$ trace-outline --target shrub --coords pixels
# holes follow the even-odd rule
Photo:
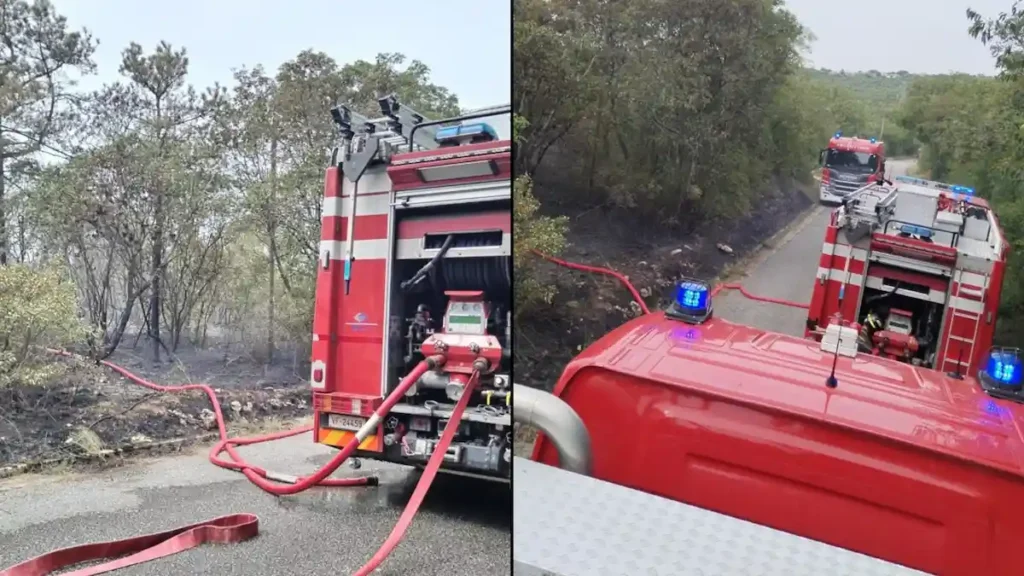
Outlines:
[[[52,360],[40,347],[63,347],[81,343],[88,333],[87,326],[79,319],[74,287],[57,268],[35,269],[25,265],[0,266],[0,387],[16,383],[34,385],[45,383],[61,374],[66,365]]]

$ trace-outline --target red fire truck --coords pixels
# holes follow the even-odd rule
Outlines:
[[[848,196],[830,224],[811,305],[745,296],[809,311],[808,332],[803,338],[760,330],[717,317],[713,303],[717,291],[699,280],[682,281],[668,310],[639,316],[590,345],[567,366],[552,393],[517,385],[515,421],[541,430],[530,459],[514,457],[514,562],[528,574],[736,574],[1015,575],[1023,573],[1016,545],[1024,536],[1024,366],[1018,349],[990,347],[1007,247],[990,207],[963,187],[904,178],[891,185],[869,185]],[[877,317],[867,335],[861,330],[870,309]]]
[[[885,144],[873,138],[844,137],[840,130],[831,138],[827,148],[821,151],[819,162],[822,167],[820,190],[820,202],[828,204],[839,203],[847,195],[871,182],[883,182],[886,168]]]
[[[445,470],[500,480],[509,478],[511,455],[511,389],[508,374],[511,339],[511,141],[500,138],[491,124],[475,121],[487,117],[510,117],[508,105],[433,122],[389,96],[380,100],[382,116],[371,120],[342,105],[331,111],[341,138],[326,176],[314,321],[311,377],[316,442],[340,448],[359,437],[357,456],[423,467],[440,445]],[[441,438],[466,390],[465,413],[449,427],[454,430],[450,446],[444,448]]]
[[[985,361],[985,352],[992,346],[1006,261],[1009,249],[995,214],[984,200],[974,196],[974,189],[908,177],[897,177],[892,184],[871,184],[847,195],[842,206],[833,211],[826,232],[807,319],[807,336],[822,339],[836,316],[858,324],[861,351],[961,375],[975,373]]]

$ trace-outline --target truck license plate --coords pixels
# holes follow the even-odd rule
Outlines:
[[[365,423],[368,419],[360,417],[348,415],[334,414],[328,414],[328,427],[330,428],[343,430],[358,431]]]

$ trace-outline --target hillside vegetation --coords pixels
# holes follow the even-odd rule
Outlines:
[[[879,138],[886,143],[887,152],[890,157],[913,156],[917,152],[918,144],[912,134],[900,124],[899,112],[906,98],[907,92],[914,82],[927,76],[913,74],[906,71],[882,72],[874,70],[858,72],[836,71],[824,69],[806,69],[801,73],[815,83],[832,89],[832,106],[843,107],[846,111],[840,118],[844,123],[836,127],[848,135]]]

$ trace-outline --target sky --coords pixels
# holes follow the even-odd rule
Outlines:
[[[966,33],[969,23],[965,14],[968,6],[986,17],[995,17],[1001,12],[1009,11],[1014,0],[860,0],[848,3],[837,3],[820,0],[784,0],[789,8],[818,39],[812,44],[809,63],[815,67],[852,71],[865,70],[894,71],[905,70],[915,73],[938,73],[959,72],[990,75],[995,74],[994,59],[986,47]]]
[[[190,61],[190,83],[201,88],[217,82],[229,86],[234,68],[261,64],[270,72],[308,47],[329,54],[341,64],[361,59],[372,61],[379,52],[398,52],[427,64],[432,69],[432,81],[455,92],[463,108],[478,108],[511,103],[511,0],[384,0],[380,1],[310,0],[178,0],[174,2],[150,2],[139,0],[52,0],[58,12],[66,16],[72,29],[87,27],[100,42],[95,58],[99,73],[82,81],[83,88],[92,89],[119,79],[120,52],[133,40],[150,53],[161,40],[187,48]],[[500,133],[508,134],[508,119],[491,121]]]

